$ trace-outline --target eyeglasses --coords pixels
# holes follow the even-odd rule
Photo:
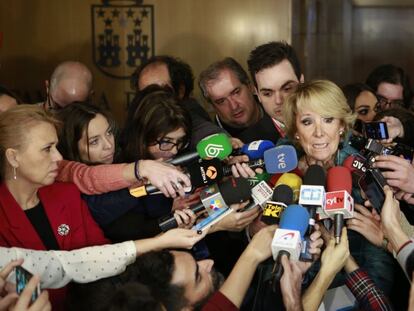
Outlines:
[[[382,96],[377,94],[378,101],[375,106],[374,109],[375,112],[379,112],[382,111],[395,107],[402,107],[404,106],[404,102],[402,99],[390,100]]]
[[[176,147],[178,152],[188,147],[189,143],[188,141],[184,140],[180,140],[175,143],[171,141],[162,139],[158,140],[156,140],[154,145],[158,144],[160,150],[163,151],[169,151]]]

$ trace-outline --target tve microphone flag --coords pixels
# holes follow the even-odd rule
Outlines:
[[[286,207],[292,203],[293,195],[293,191],[289,186],[284,184],[280,184],[274,189],[271,201],[267,201],[267,202],[263,210],[261,220],[268,225],[279,224],[281,216]]]
[[[344,219],[353,218],[354,206],[354,201],[351,195],[352,187],[352,180],[351,173],[347,168],[340,166],[336,166],[328,169],[327,180],[327,185],[326,202],[324,211],[330,218],[334,219],[334,232],[336,243],[339,243],[344,222]]]
[[[296,151],[293,146],[287,145],[283,145],[273,148],[269,149],[264,152],[264,160],[266,164],[265,167],[266,171],[271,174],[281,173],[285,173],[290,171],[296,168],[298,163]]]

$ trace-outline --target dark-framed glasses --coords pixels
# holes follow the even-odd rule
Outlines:
[[[378,112],[386,110],[391,108],[398,107],[403,107],[404,105],[404,101],[401,99],[390,100],[382,96],[377,94],[378,101],[375,106],[374,109],[375,112]]]
[[[163,151],[169,151],[176,147],[178,152],[188,147],[189,143],[187,140],[179,140],[176,142],[174,142],[170,140],[162,139],[160,139],[155,141],[156,143],[154,144],[158,144],[160,150]]]

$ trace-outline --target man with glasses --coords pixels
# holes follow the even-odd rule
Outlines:
[[[408,75],[406,75],[402,68],[389,64],[385,65],[381,65],[377,67],[371,72],[367,78],[366,83],[368,85],[375,91],[378,98],[378,103],[376,107],[377,112],[393,108],[397,108],[401,107],[405,108],[409,108],[413,95],[410,84]]]
[[[211,103],[216,112],[215,120],[217,124],[228,132],[231,136],[240,139],[243,143],[248,143],[255,140],[264,139],[276,142],[279,137],[278,133],[272,129],[272,122],[261,106],[256,100],[253,93],[253,88],[247,74],[239,63],[232,58],[228,57],[212,64],[200,74],[199,81],[199,85],[206,100]]]
[[[45,81],[47,99],[42,104],[46,110],[58,110],[72,103],[85,101],[93,94],[92,86],[93,78],[89,69],[83,63],[72,61],[65,61],[57,66],[53,72],[49,81]]]
[[[285,136],[284,127],[284,121],[282,115],[282,107],[285,99],[289,94],[295,90],[297,84],[304,82],[304,77],[301,71],[299,60],[293,48],[285,42],[281,41],[277,42],[272,42],[258,46],[251,52],[248,61],[248,65],[251,76],[255,86],[255,91],[265,111],[272,119],[277,132],[283,137]]]

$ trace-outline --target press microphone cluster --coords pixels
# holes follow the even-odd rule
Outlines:
[[[292,204],[293,198],[293,192],[290,186],[283,184],[279,184],[281,185],[276,186],[272,194],[271,200],[267,201],[263,209],[261,220],[268,225],[279,224],[281,216],[284,211],[288,205]]]
[[[200,201],[201,202],[189,208],[196,214],[203,212],[207,212],[210,216],[218,211],[227,209],[231,204],[240,203],[248,200],[251,196],[250,188],[247,179],[241,178],[234,178],[232,177],[223,182],[204,187],[200,193]],[[178,225],[173,215],[171,214],[159,219],[159,225],[162,231],[164,232],[177,227]]]

